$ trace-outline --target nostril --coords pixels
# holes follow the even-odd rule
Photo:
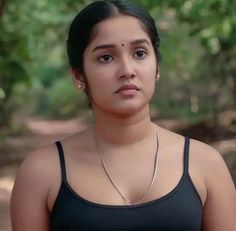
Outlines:
[[[120,79],[126,79],[131,78],[131,79],[135,78],[136,75],[132,73],[133,74],[124,74],[120,76]]]
[[[135,78],[136,75],[134,70],[133,67],[132,63],[128,60],[123,60],[120,64],[119,73],[119,77],[120,79],[129,78]]]

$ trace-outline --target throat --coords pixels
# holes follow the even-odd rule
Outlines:
[[[126,145],[124,146],[130,145],[141,142],[146,139],[150,138],[151,136],[152,138],[155,133],[156,127],[150,120],[145,120],[147,121],[142,121],[136,124],[131,124],[127,125],[105,124],[95,122],[91,128],[91,132],[95,135],[100,142],[112,145]]]
[[[105,143],[112,144],[123,145],[127,145],[137,143],[141,141],[147,137],[153,134],[153,130],[154,125],[151,121],[150,116],[150,111],[149,106],[145,105],[139,112],[133,114],[125,117],[117,115],[111,114],[95,106],[93,110],[94,114],[94,122],[91,130],[97,135],[98,139]]]

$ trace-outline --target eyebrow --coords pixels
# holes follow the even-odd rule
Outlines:
[[[102,45],[97,46],[91,51],[94,52],[97,50],[102,49],[112,48],[115,48],[115,45],[113,44],[104,44]]]
[[[149,45],[150,45],[150,42],[146,39],[138,39],[133,41],[132,40],[131,45],[135,45],[145,43]]]
[[[91,51],[94,52],[97,50],[102,49],[114,48],[117,46],[114,44],[104,44],[97,46]],[[138,39],[133,41],[132,40],[131,45],[136,45],[140,44],[145,43],[149,45],[150,45],[150,42],[146,39]]]

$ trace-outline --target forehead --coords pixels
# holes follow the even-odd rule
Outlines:
[[[94,37],[91,42],[89,46],[91,47],[100,43],[122,43],[126,44],[138,39],[146,39],[150,42],[150,39],[146,31],[145,32],[145,27],[140,20],[132,16],[125,16],[121,15],[123,16],[117,16],[103,21],[97,24],[94,29]]]

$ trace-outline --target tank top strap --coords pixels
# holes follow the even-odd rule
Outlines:
[[[189,172],[189,151],[190,141],[189,137],[185,137],[184,148],[184,175],[187,175]]]
[[[66,171],[65,162],[64,153],[62,145],[60,141],[56,141],[55,143],[57,147],[58,151],[59,159],[60,161],[61,173],[62,180],[65,184],[66,180]]]

